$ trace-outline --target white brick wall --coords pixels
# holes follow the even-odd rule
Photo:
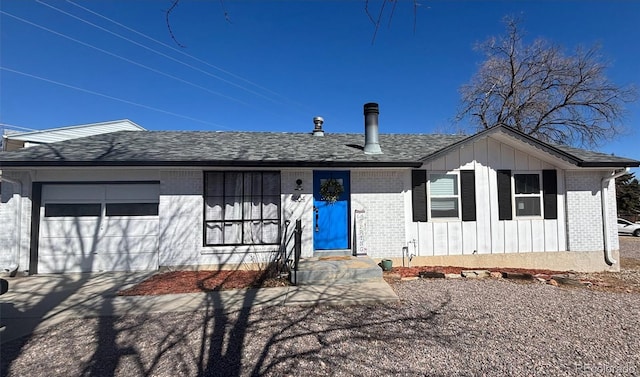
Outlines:
[[[567,216],[568,247],[569,251],[589,251],[602,250],[604,246],[603,235],[600,183],[603,176],[602,172],[567,171],[565,176],[567,192],[566,194]],[[609,191],[610,202],[609,211],[613,216],[612,227],[616,230],[615,213],[615,189]],[[617,237],[612,237],[616,239],[615,244],[617,247]]]
[[[407,171],[373,170],[351,171],[351,188],[352,192],[351,213],[353,222],[353,214],[355,210],[366,210],[367,231],[367,241],[368,255],[372,257],[402,257],[402,248],[405,244],[405,211],[403,187]]]
[[[611,250],[619,250],[619,242],[617,224],[617,208],[616,197],[615,180],[610,180],[607,190],[608,204],[608,214],[607,214],[609,221],[609,244]]]
[[[203,199],[204,175],[202,171],[177,171],[162,171],[160,175],[161,181],[159,211],[160,220],[159,261],[159,266],[195,266],[252,264],[266,261],[273,256],[273,252],[278,250],[278,246],[241,246],[219,247],[204,247],[203,236],[204,227],[203,220],[203,212],[204,206]]]
[[[190,265],[198,264],[202,245],[203,175],[202,171],[162,171],[161,176],[159,211],[159,266]]]
[[[164,266],[207,265],[251,263],[269,259],[279,246],[259,247],[203,247],[203,174],[202,170],[166,170],[159,173],[160,184],[159,223],[159,265]],[[408,235],[405,227],[411,224],[410,198],[407,193],[410,188],[410,174],[408,170],[360,169],[351,171],[351,231],[353,231],[354,210],[366,210],[367,231],[366,238],[369,257],[401,257]],[[568,171],[565,176],[566,194],[568,245],[570,251],[587,251],[602,250],[602,219],[600,205],[600,178],[609,172]],[[28,269],[31,220],[31,175],[27,172],[4,172],[11,178],[20,179],[23,183],[22,216],[19,251],[16,247],[18,238],[14,218],[16,201],[12,195],[13,187],[9,184],[2,184],[2,202],[0,206],[0,223],[2,227],[0,234],[0,267],[18,262],[22,271]],[[291,220],[285,241],[290,252],[293,247],[293,231],[296,219],[303,219],[303,257],[313,256],[313,194],[313,169],[284,170],[281,175],[282,215],[283,224],[286,220]],[[618,249],[614,183],[611,182],[608,190],[611,246],[613,250]],[[303,191],[295,191],[295,182],[298,178],[303,180]]]
[[[13,197],[14,185],[7,182],[3,182],[1,187],[0,198],[0,222],[2,230],[0,232],[0,268],[4,268],[14,262],[16,258],[16,236],[15,232],[16,224],[15,217],[16,205],[16,201]]]
[[[0,268],[5,268],[9,265],[17,263],[19,266],[19,271],[28,271],[29,267],[30,247],[31,217],[31,181],[29,172],[23,171],[14,171],[16,172],[3,171],[3,176],[22,182],[22,195],[19,200],[19,186],[3,182],[2,187],[2,193],[0,203],[0,222],[2,229],[0,232]],[[19,207],[21,208],[20,225],[16,221],[16,216]]]
[[[296,170],[292,171],[282,171],[281,176],[282,210],[282,221],[290,220],[290,224],[286,234],[286,244],[287,252],[291,253],[294,247],[294,235],[295,221],[298,219],[302,220],[302,248],[301,253],[302,257],[309,257],[313,256],[313,172],[310,170]],[[303,181],[302,186],[303,190],[297,191],[295,189],[297,178]],[[285,236],[284,228],[283,230],[283,236]]]

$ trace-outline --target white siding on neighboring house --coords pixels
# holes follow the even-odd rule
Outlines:
[[[2,147],[7,151],[16,150],[25,147],[30,147],[35,145],[46,144],[89,136],[120,131],[142,131],[145,129],[129,120],[120,120],[82,125],[24,132],[16,132],[2,135],[6,144]]]
[[[471,170],[475,172],[476,221],[470,221],[430,219],[426,222],[412,222],[410,218],[406,227],[413,230],[408,239],[416,238],[419,244],[417,253],[421,256],[466,255],[475,254],[540,252],[549,251],[566,251],[566,242],[564,220],[564,198],[563,171],[535,156],[518,151],[511,146],[490,138],[483,138],[423,165],[428,174],[436,172],[458,172],[462,170]],[[497,178],[497,170],[509,170],[513,172],[536,173],[546,169],[556,170],[558,186],[557,219],[529,218],[513,218],[513,220],[500,220],[498,211]]]

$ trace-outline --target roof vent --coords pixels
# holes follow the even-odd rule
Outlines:
[[[382,154],[381,148],[379,144],[379,127],[378,123],[379,107],[377,103],[368,103],[364,105],[365,127],[365,139],[364,154]]]
[[[324,120],[321,116],[317,116],[313,118],[314,125],[313,134],[315,136],[324,136],[324,131],[322,127]]]

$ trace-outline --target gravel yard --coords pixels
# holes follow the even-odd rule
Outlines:
[[[625,259],[634,259],[640,261],[640,237],[626,236],[620,236],[619,239],[621,257]]]
[[[401,299],[401,304],[384,306],[318,307],[274,307],[227,313],[217,312],[177,313],[71,320],[60,326],[33,335],[24,344],[18,341],[2,345],[2,363],[13,360],[10,365],[2,365],[7,376],[39,375],[58,376],[155,376],[238,375],[361,376],[397,375],[418,376],[530,376],[585,375],[589,376],[640,375],[640,294],[603,292],[584,288],[567,288],[535,283],[518,283],[500,279],[466,280],[460,279],[403,281],[392,284]],[[621,256],[629,267],[640,260],[640,238],[621,237]],[[637,278],[640,267],[631,267],[630,276]]]

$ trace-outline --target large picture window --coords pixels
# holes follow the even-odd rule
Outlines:
[[[280,172],[205,172],[205,190],[204,194],[205,204],[204,214],[205,224],[204,244],[208,246],[221,245],[245,245],[278,244],[280,237]]]
[[[430,206],[429,204],[431,218],[459,218],[459,191],[458,174],[449,173],[447,174],[433,173],[429,175],[429,194]]]
[[[540,174],[536,173],[513,173],[514,185],[514,191],[515,213],[516,217],[538,216],[542,215],[541,207],[542,199],[541,183]]]

